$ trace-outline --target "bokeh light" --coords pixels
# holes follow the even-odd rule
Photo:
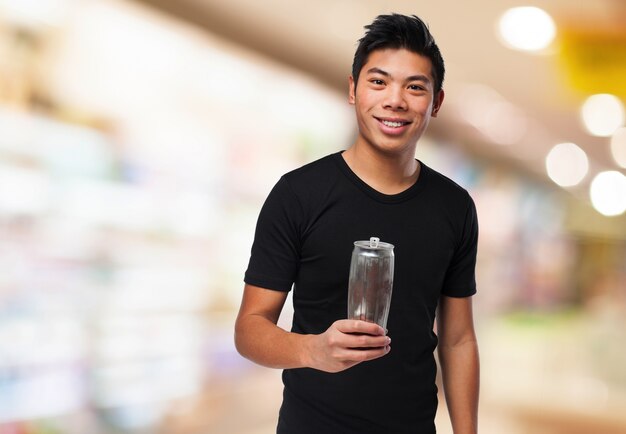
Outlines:
[[[549,177],[557,184],[564,187],[574,186],[581,182],[588,172],[589,163],[586,153],[574,143],[562,143],[554,146],[548,154],[546,158],[546,169]]]
[[[600,213],[607,216],[616,216],[622,214],[626,209],[626,177],[618,171],[606,171],[598,174],[591,183],[590,191],[590,195],[593,206]]]
[[[498,31],[504,43],[511,48],[526,51],[537,51],[542,50],[549,46],[556,34],[556,27],[554,22],[550,15],[543,10],[537,7],[525,6],[527,7],[517,7],[507,10],[501,17],[498,23]]]
[[[621,127],[615,131],[611,138],[610,146],[612,155],[616,163],[623,168],[626,168],[626,127]]]
[[[581,114],[584,125],[589,133],[595,136],[607,137],[612,135],[620,126],[623,126],[625,118],[625,112],[623,104],[616,96],[609,94],[598,94],[588,97],[585,101],[581,109]]]

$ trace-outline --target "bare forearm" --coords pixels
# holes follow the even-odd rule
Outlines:
[[[476,434],[479,392],[479,360],[478,347],[475,340],[468,340],[453,346],[439,345],[439,355],[442,371],[444,390],[454,434]]]
[[[306,366],[305,347],[310,335],[304,335],[288,332],[261,315],[249,315],[238,319],[235,329],[235,345],[240,354],[254,362],[267,367],[282,369],[300,368]]]
[[[384,356],[390,351],[390,339],[384,335],[384,330],[376,324],[353,320],[337,320],[324,333],[315,335],[311,334],[306,335],[288,332],[280,328],[270,319],[262,315],[251,314],[238,317],[235,329],[235,341],[238,351],[245,357],[261,365],[274,368],[289,369],[307,367],[328,372],[338,372],[349,368],[359,363]]]

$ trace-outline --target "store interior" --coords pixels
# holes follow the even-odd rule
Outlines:
[[[516,0],[437,1],[283,0],[0,0],[0,434],[268,434],[274,432],[282,390],[280,371],[261,367],[241,357],[234,348],[233,331],[258,212],[271,188],[283,173],[350,145],[355,135],[354,113],[346,98],[353,52],[365,25],[380,13],[417,14],[428,22],[446,61],[445,100],[441,113],[418,144],[416,157],[466,188],[477,203],[480,231],[474,311],[481,356],[481,434],[616,434],[626,432],[626,43],[626,2],[619,0],[520,2]],[[442,395],[436,423],[441,434],[452,434]],[[292,310],[287,302],[278,324],[289,330]]]

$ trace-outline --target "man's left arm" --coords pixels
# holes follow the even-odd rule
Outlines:
[[[479,393],[479,358],[477,341],[474,329],[472,306],[472,297],[458,297],[441,296],[439,304],[437,319],[437,330],[439,339],[438,352],[442,373],[444,392],[454,434],[477,434],[478,401]]]

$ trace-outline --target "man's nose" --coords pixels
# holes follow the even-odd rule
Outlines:
[[[389,86],[386,92],[384,102],[383,101],[384,108],[395,110],[407,110],[407,104],[404,93],[404,89],[400,86]]]

